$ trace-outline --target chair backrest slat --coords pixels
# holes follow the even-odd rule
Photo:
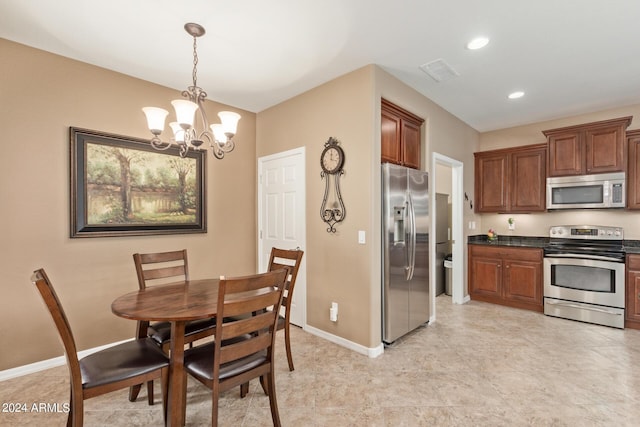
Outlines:
[[[271,345],[272,338],[271,334],[263,333],[248,340],[223,346],[220,353],[220,363],[223,364],[236,360],[269,348]]]
[[[285,310],[285,315],[289,312],[292,300],[291,296],[292,296],[298,274],[304,253],[304,251],[297,249],[290,250],[277,248],[273,247],[270,256],[268,271],[274,271],[282,268],[286,268],[288,272],[287,277],[282,305]]]
[[[228,322],[222,332],[218,334],[222,340],[226,340],[235,337],[239,336],[263,329],[268,329],[273,318],[272,312],[267,311],[267,312],[256,313],[255,315],[238,320],[232,323]]]
[[[187,250],[183,250],[155,253],[143,254],[135,253],[133,257],[138,279],[139,288],[144,289],[148,286],[182,280],[189,280]]]

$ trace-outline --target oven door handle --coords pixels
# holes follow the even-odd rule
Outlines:
[[[580,305],[564,302],[547,301],[546,303],[550,305],[564,306],[567,307],[586,310],[592,311],[599,312],[612,315],[623,315],[620,313],[611,311],[604,309],[582,305]]]
[[[610,257],[596,255],[574,254],[547,254],[544,258],[568,258],[577,259],[598,260],[607,261],[621,263],[625,261],[623,260]]]

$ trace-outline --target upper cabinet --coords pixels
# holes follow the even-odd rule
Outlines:
[[[475,159],[475,211],[479,213],[536,212],[545,210],[546,180],[546,143],[526,146],[474,153]]]
[[[627,181],[627,209],[640,209],[640,129],[627,132],[628,150]]]
[[[424,120],[417,116],[395,105],[382,98],[381,103],[381,161],[397,164],[420,170],[421,162],[421,127]]]
[[[558,176],[581,175],[625,171],[626,166],[625,162],[627,149],[625,131],[631,122],[632,116],[615,119],[561,128],[543,131],[548,140],[547,173],[549,177]]]

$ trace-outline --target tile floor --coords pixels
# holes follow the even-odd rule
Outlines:
[[[281,419],[285,426],[637,426],[640,419],[640,331],[615,329],[549,317],[536,313],[473,301],[462,306],[450,304],[450,297],[437,297],[438,322],[411,333],[374,360],[295,329],[293,333],[295,372],[288,372],[282,341],[278,344],[277,390]],[[134,404],[127,401],[126,390],[85,401],[85,426],[158,426],[162,424],[161,405],[147,406],[145,390]],[[0,386],[0,403],[65,403],[68,395],[66,366],[2,382]],[[268,402],[257,382],[253,380],[250,395],[240,400],[237,389],[226,393],[221,403],[220,426],[271,426]],[[210,426],[210,394],[206,388],[190,379],[186,426]],[[64,426],[66,417],[63,413],[0,413],[0,426]],[[160,396],[156,386],[156,402]]]

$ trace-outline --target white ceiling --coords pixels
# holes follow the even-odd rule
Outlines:
[[[191,84],[192,38],[182,29],[185,22],[199,22],[208,32],[198,40],[198,84],[208,92],[208,98],[255,113],[360,67],[374,62],[479,131],[485,131],[640,103],[640,1],[636,0],[279,0],[134,0],[0,0],[0,37],[181,90]],[[419,69],[419,65],[442,58],[460,74],[457,78],[438,83]],[[474,52],[465,48],[467,41],[482,34],[492,40],[486,48]],[[519,100],[508,100],[506,95],[517,89],[527,93]]]

